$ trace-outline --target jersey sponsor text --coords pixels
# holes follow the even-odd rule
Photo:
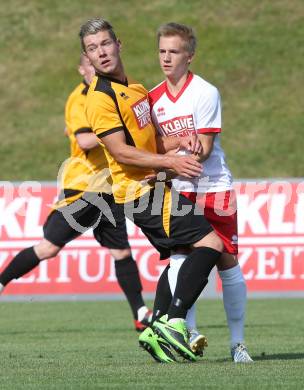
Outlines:
[[[141,100],[132,106],[132,109],[135,115],[137,122],[138,126],[142,129],[150,123],[151,123],[150,108],[149,103],[147,98],[146,97]]]
[[[159,124],[165,136],[186,136],[195,133],[194,123],[192,115],[188,115],[184,116],[176,117],[175,118],[168,120],[164,122],[160,122]]]

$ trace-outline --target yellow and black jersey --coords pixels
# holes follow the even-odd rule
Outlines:
[[[89,125],[85,113],[85,103],[89,86],[82,82],[75,88],[68,98],[65,108],[65,117],[66,129],[70,142],[70,157],[65,162],[61,171],[60,177],[63,199],[68,204],[82,196],[83,192],[102,192],[111,193],[111,188],[112,180],[109,173],[107,161],[102,147],[98,146],[88,151],[84,151],[80,148],[76,139],[77,134],[86,133],[93,133]],[[63,205],[63,201],[59,201],[56,207]]]
[[[127,81],[125,83],[102,76],[96,76],[90,86],[87,97],[85,110],[89,124],[94,132],[100,139],[102,145],[102,137],[118,131],[124,131],[127,144],[143,150],[156,153],[155,129],[151,121],[150,110],[148,99],[148,91],[139,83],[132,81]],[[113,180],[113,193],[117,203],[124,203],[136,199],[140,196],[148,191],[150,187],[144,179],[148,175],[154,172],[153,169],[141,168],[116,162],[109,152],[104,148]]]

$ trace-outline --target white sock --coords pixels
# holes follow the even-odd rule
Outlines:
[[[231,347],[238,343],[244,343],[244,327],[246,303],[246,285],[240,266],[236,265],[235,267],[223,271],[219,271],[219,275],[222,281],[223,293],[223,300],[226,313],[227,322],[229,327],[230,333],[230,337]]]
[[[197,330],[196,319],[196,308],[195,303],[188,311],[187,313],[186,320],[187,329],[190,331],[193,330]]]
[[[171,255],[170,260],[170,267],[168,271],[168,277],[170,288],[172,295],[174,294],[176,286],[178,274],[180,268],[187,256],[184,254],[174,254],[176,255]],[[194,305],[188,310],[186,318],[186,323],[188,330],[195,329],[196,329],[196,312],[195,305]]]
[[[2,291],[3,291],[4,287],[0,282],[0,295]]]
[[[138,321],[142,321],[145,316],[146,312],[147,314],[148,308],[145,306],[143,306],[137,310],[137,317]]]
[[[178,273],[180,269],[180,268],[187,256],[183,254],[176,254],[170,256],[170,267],[168,271],[168,279],[170,287],[171,293],[173,296],[175,291],[177,281]]]

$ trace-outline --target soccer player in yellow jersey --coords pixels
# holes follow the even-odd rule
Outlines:
[[[132,257],[127,235],[125,216],[115,203],[111,191],[112,181],[108,174],[108,165],[103,150],[100,146],[97,138],[90,128],[84,112],[84,108],[87,92],[95,72],[86,56],[81,55],[79,67],[79,73],[83,76],[83,80],[73,91],[68,98],[65,109],[66,134],[69,138],[71,151],[70,157],[65,163],[60,175],[61,186],[62,190],[58,200],[43,227],[44,231],[44,237],[38,244],[33,247],[25,249],[17,255],[0,275],[0,290],[13,279],[17,279],[33,269],[43,260],[56,256],[66,243],[74,239],[89,228],[93,227],[94,236],[101,245],[108,248],[115,261],[115,269],[118,282],[125,294],[132,310],[136,330],[143,331],[150,322],[153,313],[145,305],[142,295],[142,288],[136,263]],[[101,213],[104,207],[110,207],[107,215]],[[114,221],[116,226],[112,224],[111,217]]]
[[[151,121],[147,90],[139,83],[126,76],[120,55],[121,45],[109,23],[103,19],[92,19],[81,25],[80,36],[83,51],[95,68],[96,76],[90,86],[86,102],[86,114],[90,127],[98,137],[106,155],[113,180],[113,192],[116,201],[124,211],[126,216],[139,226],[160,254],[161,259],[166,258],[174,251],[186,246],[190,252],[180,269],[174,294],[168,306],[167,296],[170,292],[157,288],[154,309],[154,319],[153,328],[147,328],[139,337],[140,345],[150,353],[155,360],[163,362],[173,362],[175,358],[171,351],[171,347],[185,358],[191,361],[197,360],[188,343],[188,336],[185,324],[185,315],[207,284],[209,274],[221,255],[223,248],[223,243],[203,216],[197,214],[193,203],[172,189],[163,181],[168,169],[182,176],[190,178],[200,176],[201,166],[192,155],[157,154],[157,144],[164,150],[182,146],[182,138],[169,137],[157,141],[155,131]],[[160,181],[153,184],[144,179],[156,171],[163,172],[158,175]],[[194,138],[188,149],[195,152],[197,146]],[[168,266],[160,278],[167,277]],[[159,282],[158,287],[163,285]]]

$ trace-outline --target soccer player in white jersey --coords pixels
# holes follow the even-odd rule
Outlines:
[[[246,299],[246,285],[237,258],[238,247],[237,240],[237,222],[236,197],[233,189],[232,176],[225,160],[225,155],[220,144],[221,122],[221,100],[217,88],[199,76],[192,73],[189,68],[195,53],[196,39],[191,27],[175,23],[168,23],[160,27],[158,31],[159,58],[161,67],[166,79],[152,90],[149,94],[151,106],[152,118],[160,136],[167,137],[182,137],[192,135],[197,136],[201,143],[204,151],[198,156],[204,167],[200,178],[188,179],[179,176],[172,179],[173,187],[187,197],[195,201],[224,243],[225,250],[217,264],[218,271],[222,282],[224,305],[231,338],[231,354],[234,362],[252,362],[244,344],[244,326]],[[205,344],[205,340],[196,329],[194,306],[188,313],[187,321],[191,336],[192,345],[199,353]],[[171,256],[168,276],[171,292],[174,292],[178,271],[186,255],[182,254]],[[197,340],[199,345],[194,345]]]

